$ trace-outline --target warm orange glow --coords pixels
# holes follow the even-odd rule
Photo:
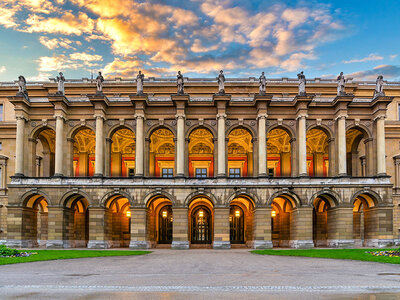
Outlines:
[[[202,218],[203,218],[204,214],[203,210],[200,210],[199,213],[199,217]]]
[[[130,218],[131,216],[131,211],[128,210],[126,213],[126,217]]]
[[[162,213],[162,217],[165,218],[167,218],[168,213],[166,212],[168,211],[163,211]]]
[[[237,210],[235,212],[235,217],[240,217],[240,212],[241,211]]]
[[[271,212],[271,217],[276,217],[276,211],[274,210],[272,211]]]

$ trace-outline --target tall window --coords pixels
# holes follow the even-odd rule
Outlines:
[[[206,178],[207,176],[207,168],[196,168],[196,170],[195,177],[198,178]]]
[[[398,120],[400,120],[400,102],[398,105]]]
[[[173,168],[163,168],[162,171],[162,177],[165,178],[172,178],[173,176]]]
[[[236,178],[240,177],[241,176],[240,172],[240,168],[230,168],[229,171],[229,177]]]
[[[3,104],[0,104],[0,121],[3,121]]]

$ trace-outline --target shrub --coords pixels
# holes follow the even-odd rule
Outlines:
[[[6,247],[5,245],[0,245],[0,256],[11,256],[16,255],[20,252],[18,250]]]

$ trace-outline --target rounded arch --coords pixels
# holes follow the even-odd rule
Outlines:
[[[236,129],[243,129],[249,132],[253,140],[257,135],[254,129],[250,126],[246,124],[234,124],[230,126],[226,129],[226,137],[228,137],[231,133],[233,131]]]
[[[266,133],[267,136],[272,131],[276,129],[280,129],[285,131],[286,132],[287,132],[290,137],[290,138],[294,138],[296,135],[293,129],[289,126],[283,124],[281,125],[273,125],[268,127]]]
[[[364,138],[372,138],[372,135],[369,128],[362,124],[354,125],[356,124],[348,124],[350,125],[346,126],[346,132],[351,129],[359,130],[364,136]]]
[[[51,130],[55,132],[56,130],[54,126],[47,124],[48,125],[43,125],[43,124],[35,127],[31,132],[29,136],[30,139],[37,139],[41,132],[47,129]]]
[[[48,194],[41,190],[36,189],[32,189],[32,190],[25,192],[20,198],[21,200],[19,204],[21,206],[26,207],[29,201],[32,197],[37,196],[45,198],[48,204],[48,205],[52,205],[53,202],[52,201],[48,195]]]
[[[322,124],[318,125],[319,124],[309,124],[311,125],[307,126],[306,132],[308,133],[310,130],[315,129],[320,130],[326,134],[328,139],[328,140],[334,137],[334,133],[333,133],[332,129],[327,126]]]
[[[226,201],[225,206],[228,207],[230,206],[231,202],[235,199],[239,197],[245,198],[250,201],[253,205],[255,208],[256,206],[256,204],[260,204],[260,201],[257,195],[253,193],[249,192],[233,192],[233,193],[229,195]]]
[[[338,206],[341,201],[340,195],[334,191],[330,190],[322,190],[313,194],[310,198],[308,202],[308,206],[312,206],[317,198],[322,198],[328,201],[330,205],[330,207],[334,207]]]
[[[176,135],[176,132],[175,128],[167,124],[159,125],[161,124],[157,124],[153,125],[149,128],[148,129],[146,134],[146,138],[149,139],[154,132],[159,129],[169,129],[167,130],[171,131],[174,136],[175,139]]]
[[[132,206],[134,202],[133,203],[133,199],[131,195],[123,191],[110,191],[103,196],[99,203],[99,206],[103,207],[107,207],[106,206],[110,199],[116,197],[116,196],[120,196],[128,199],[130,205]]]
[[[371,190],[363,189],[364,190],[357,191],[352,197],[350,203],[354,205],[355,201],[360,197],[366,201],[368,205],[368,207],[378,206],[378,204],[383,202],[379,194]]]
[[[118,124],[114,125],[108,130],[108,131],[106,135],[106,139],[107,138],[111,139],[116,132],[121,129],[127,129],[131,131],[135,134],[135,128],[133,126],[125,124],[124,125]]]
[[[172,203],[172,205],[176,205],[176,200],[174,196],[167,192],[163,191],[151,191],[145,195],[143,201],[144,201],[143,204],[147,207],[150,202],[155,198],[157,197],[161,197],[169,199]]]
[[[212,204],[214,207],[217,203],[218,205],[218,202],[215,196],[209,192],[203,191],[201,192],[197,191],[189,194],[186,198],[184,202],[184,206],[187,207],[189,207],[190,203],[197,198],[203,197],[209,199]]]
[[[77,133],[81,130],[85,129],[89,129],[95,132],[95,127],[86,123],[85,125],[79,124],[76,125],[69,130],[67,137],[69,139],[73,139]]]
[[[200,124],[195,124],[193,125],[187,129],[186,134],[186,139],[188,139],[191,133],[196,130],[199,129],[205,129],[209,131],[212,135],[214,139],[215,138],[217,134],[217,133],[212,126],[211,126],[207,124],[198,125]]]
[[[86,199],[87,205],[91,205],[92,204],[92,200],[91,199],[87,193],[83,191],[71,191],[67,192],[60,198],[59,205],[63,207],[69,207],[67,206],[66,206],[71,199],[74,198],[74,200],[79,197],[83,199],[83,198]]]
[[[284,190],[279,190],[271,195],[268,199],[266,203],[267,206],[271,206],[274,199],[278,197],[282,197],[285,198],[291,202],[293,207],[298,207],[302,206],[301,200],[300,199],[296,193]]]

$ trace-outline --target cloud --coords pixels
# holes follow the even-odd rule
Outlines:
[[[391,60],[395,60],[393,59],[397,58],[398,55],[396,54],[392,54],[394,55],[390,55],[389,58]]]
[[[144,63],[137,58],[138,57],[132,56],[134,57],[125,57],[124,59],[116,58],[113,62],[109,63],[104,67],[103,72],[104,76],[112,76],[110,75],[125,77],[135,77],[139,70],[143,70],[142,71],[147,77],[152,76],[154,77],[164,73],[168,73],[168,69],[164,68],[154,68],[144,64]]]
[[[82,69],[88,70],[88,68],[99,67],[101,66],[97,63],[93,63],[92,61],[102,60],[102,57],[98,55],[92,55],[84,53],[73,53],[69,57],[63,54],[62,55],[46,56],[39,57],[36,62],[38,63],[38,71],[41,72],[62,71],[67,69],[71,69],[75,70]],[[83,59],[86,58],[86,60]]]
[[[0,5],[0,25],[5,26],[3,27],[8,28],[17,27],[16,19],[15,18],[15,14],[17,10],[16,8],[1,7]]]
[[[72,53],[71,55],[70,53],[70,58],[73,60],[91,61],[99,61],[103,60],[103,57],[100,55],[96,55],[85,53]]]
[[[384,79],[389,79],[400,78],[400,66],[396,65],[379,65],[369,70],[360,71],[348,74],[347,76],[352,77],[358,80],[374,80],[376,79],[378,75],[382,75],[386,78]]]
[[[285,9],[282,14],[282,19],[290,23],[288,29],[292,29],[306,22],[309,16],[309,12],[308,9],[300,8],[302,9]]]
[[[348,64],[353,63],[357,63],[371,61],[383,60],[384,58],[381,56],[374,54],[369,54],[368,56],[361,59],[354,59],[346,61],[343,61],[343,63]]]
[[[58,48],[73,49],[75,50],[76,48],[71,45],[76,44],[74,43],[78,44],[77,41],[73,41],[69,39],[65,38],[61,38],[57,39],[58,38],[52,38],[52,39],[45,36],[41,36],[39,39],[39,42],[46,47],[51,50]]]
[[[6,66],[0,66],[0,73],[4,73],[6,70]]]

